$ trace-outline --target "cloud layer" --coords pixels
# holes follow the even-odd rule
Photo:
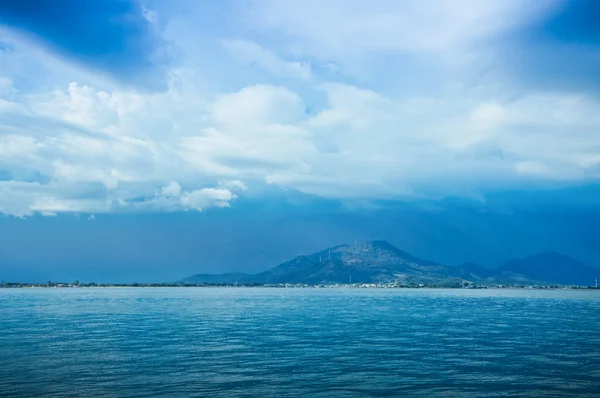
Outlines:
[[[243,11],[227,10],[245,21],[242,26],[227,32],[206,27],[205,39],[197,41],[172,33],[190,22],[179,16],[159,30],[155,23],[168,10],[138,8],[136,16],[152,25],[158,41],[172,40],[175,46],[203,51],[222,67],[216,72],[193,56],[184,57],[179,66],[151,73],[165,83],[160,91],[142,90],[116,80],[94,70],[114,71],[98,63],[90,70],[71,59],[89,55],[72,43],[62,43],[72,51],[72,58],[25,39],[16,31],[26,30],[45,35],[43,28],[23,25],[17,12],[0,31],[0,145],[0,213],[22,217],[34,214],[89,213],[117,212],[204,210],[231,206],[239,195],[261,194],[269,185],[333,199],[363,200],[454,195],[495,189],[595,182],[600,176],[600,102],[596,93],[575,85],[545,90],[516,83],[496,61],[481,78],[473,78],[488,55],[494,60],[507,38],[560,12],[559,2],[549,2],[542,8],[523,8],[523,2],[465,2],[465,7],[437,8],[405,2],[378,2],[377,7],[361,2],[300,3],[284,7],[278,2],[247,2]],[[131,70],[147,71],[143,64],[121,60]],[[115,43],[138,31],[129,26]],[[156,48],[133,42],[138,52]],[[61,39],[47,35],[58,46]],[[91,55],[105,60],[101,51]]]

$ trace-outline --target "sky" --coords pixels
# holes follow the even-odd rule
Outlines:
[[[384,239],[413,254],[450,265],[470,261],[489,266],[544,250],[557,250],[594,266],[600,264],[600,249],[593,238],[600,233],[600,7],[595,0],[489,0],[425,1],[375,0],[227,0],[221,1],[159,0],[25,0],[0,2],[0,279],[38,281],[68,279],[107,281],[172,281],[199,272],[259,272],[296,255],[355,240]]]

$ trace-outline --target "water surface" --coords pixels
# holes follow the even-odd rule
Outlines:
[[[416,396],[472,397],[545,396],[600,396],[600,291],[571,291],[383,289],[154,288],[83,288],[79,289],[0,289],[0,396],[141,397],[165,396],[198,397],[274,396],[283,397],[315,396],[328,397]]]

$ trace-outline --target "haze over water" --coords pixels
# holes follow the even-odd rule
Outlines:
[[[4,397],[45,396],[97,397],[204,396],[296,396],[348,397],[434,395],[453,397],[564,396],[598,396],[600,389],[600,293],[591,291],[323,289],[208,288],[90,288],[82,289],[0,289],[0,395]]]

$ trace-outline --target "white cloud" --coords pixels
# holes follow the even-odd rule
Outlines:
[[[248,189],[244,182],[239,180],[232,180],[228,181],[223,181],[219,182],[219,186],[228,189],[232,191],[245,191]]]
[[[118,122],[118,104],[108,92],[102,91],[97,91],[93,88],[88,86],[81,86],[76,82],[70,82],[67,92],[57,89],[48,94],[34,95],[30,96],[31,103],[35,105],[35,110],[37,114],[44,116],[53,117],[60,116],[62,120],[71,122],[92,128],[101,129],[106,128]]]
[[[110,101],[97,101],[92,113],[86,101],[81,102],[85,116],[78,119],[77,126],[86,126],[85,130],[56,122],[72,120],[69,115],[78,111],[76,107],[49,120],[45,136],[31,130],[33,135],[0,134],[0,166],[17,176],[44,176],[45,182],[4,184],[5,195],[0,212],[21,216],[67,212],[98,213],[114,211],[174,211],[228,206],[237,194],[247,189],[245,181],[260,189],[261,184],[274,184],[328,197],[343,198],[391,198],[420,194],[416,188],[451,180],[459,187],[464,175],[469,175],[469,185],[492,180],[543,178],[557,181],[578,180],[594,175],[600,164],[595,148],[599,147],[600,105],[592,98],[579,95],[537,94],[504,101],[480,101],[465,96],[460,99],[428,98],[393,99],[372,91],[349,85],[327,84],[319,87],[326,94],[327,102],[309,117],[304,110],[306,106],[299,95],[287,88],[263,85],[248,87],[236,92],[219,96],[203,111],[178,120],[178,128],[161,135],[162,128],[187,94],[173,92],[163,94],[175,99],[173,107],[151,115],[157,122],[155,126],[145,124],[146,106],[130,107],[110,123],[110,132],[104,132],[106,109],[114,109]],[[32,120],[48,121],[45,108],[53,97],[35,96],[42,113],[38,117],[33,106]],[[150,94],[137,94],[141,103],[148,103]],[[98,98],[92,88],[85,90],[90,98]],[[116,91],[107,94],[111,99],[122,95]],[[130,128],[138,137],[126,135]],[[191,190],[184,193],[180,182]],[[19,126],[9,124],[8,131]]]
[[[233,126],[250,134],[253,133],[252,127],[274,124],[286,124],[295,123],[304,118],[305,109],[301,98],[294,92],[284,87],[261,85],[257,85],[244,88],[237,92],[221,96],[211,105],[211,119],[218,125]]]
[[[23,217],[32,215],[33,211],[29,207],[27,201],[31,199],[27,193],[28,192],[22,192],[20,188],[23,183],[12,181],[0,181],[0,213],[5,214],[12,215],[16,217]]]
[[[183,205],[188,208],[200,211],[213,207],[229,207],[232,200],[236,199],[237,196],[226,189],[216,188],[205,188],[189,192],[184,192],[181,198]]]
[[[473,110],[469,116],[471,120],[473,127],[479,129],[492,129],[496,127],[501,124],[504,119],[505,113],[503,107],[497,104],[489,103],[491,104],[485,103],[487,104],[480,104]]]
[[[309,64],[300,62],[293,62],[285,61],[280,58],[273,52],[266,49],[255,43],[242,40],[230,40],[223,43],[224,47],[231,52],[236,59],[244,65],[253,64],[257,65],[265,69],[274,75],[284,77],[296,79],[307,80],[311,79],[311,68]]]
[[[37,213],[50,216],[60,213],[89,213],[93,211],[105,212],[110,211],[110,204],[105,196],[91,195],[96,192],[88,187],[68,185],[53,183],[44,184],[36,182],[8,181],[0,181],[0,214],[6,214],[18,217],[27,217]]]
[[[352,85],[336,84],[328,84],[321,87],[326,93],[328,100],[328,106],[310,120],[310,125],[317,127],[330,127],[338,125],[349,127],[353,129],[363,130],[371,128],[376,120],[381,120],[388,119],[396,113],[402,111],[401,105],[375,92],[366,89],[362,89]]]
[[[163,196],[168,197],[180,196],[182,189],[180,185],[175,181],[171,181],[170,183],[163,187],[159,190],[159,195]]]

